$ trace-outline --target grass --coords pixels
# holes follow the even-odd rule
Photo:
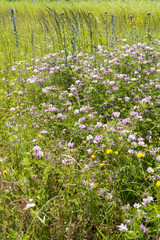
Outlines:
[[[136,25],[132,27],[135,29],[134,33],[136,41],[142,42],[146,41],[147,27],[147,13],[151,11],[151,34],[153,38],[158,38],[160,30],[159,19],[159,2],[145,1],[140,1],[138,7],[136,1],[126,1],[128,2],[116,1],[116,5],[111,2],[98,2],[91,2],[68,2],[64,2],[62,5],[61,2],[55,2],[51,3],[47,2],[35,2],[32,4],[28,2],[2,2],[0,11],[1,19],[1,25],[0,30],[1,34],[0,49],[0,61],[4,66],[11,64],[19,58],[28,60],[29,58],[37,56],[43,56],[50,51],[56,51],[63,48],[63,43],[60,44],[57,29],[61,28],[62,23],[56,20],[57,15],[65,10],[65,15],[59,18],[63,21],[64,19],[65,28],[67,28],[66,38],[70,40],[73,29],[70,24],[75,24],[75,12],[78,11],[79,39],[79,44],[80,50],[87,51],[88,47],[88,40],[90,40],[90,35],[89,31],[92,30],[94,34],[92,40],[94,45],[99,45],[108,44],[109,38],[111,38],[111,14],[114,14],[115,24],[115,30],[114,34],[118,39],[127,38],[127,39],[131,36],[130,31],[131,31],[130,16],[132,15]],[[19,50],[15,46],[14,33],[10,13],[10,8],[14,8],[19,41]],[[91,15],[89,20],[88,12],[90,12],[94,15]],[[88,25],[87,21],[90,21],[92,28]],[[69,42],[67,47],[71,48],[71,42]],[[51,10],[47,10],[49,6]],[[23,17],[23,25],[21,20]]]
[[[160,69],[159,36],[159,16],[158,10],[159,2],[145,1],[140,1],[138,7],[136,1],[116,1],[116,8],[112,1],[106,2],[93,2],[33,2],[2,2],[0,13],[1,18],[0,59],[1,64],[0,81],[0,177],[1,186],[0,207],[0,239],[14,239],[18,240],[37,239],[96,239],[120,239],[159,240],[160,218],[159,214],[160,188],[160,154],[159,135],[160,131],[159,110],[160,98],[159,91],[160,87],[159,76]],[[10,16],[10,8],[14,8],[14,12]]]

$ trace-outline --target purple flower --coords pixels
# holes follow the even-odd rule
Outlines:
[[[155,68],[151,67],[153,68],[150,68],[150,73],[151,73],[155,72]]]
[[[33,174],[33,176],[31,176],[31,179],[36,180],[37,179],[37,175]]]
[[[81,117],[79,120],[79,122],[85,122],[86,121],[86,117]]]
[[[36,151],[38,152],[34,152],[33,155],[38,159],[39,159],[45,154],[41,151]]]
[[[40,151],[42,149],[37,145],[33,147],[33,151],[36,152]]]
[[[126,125],[132,124],[131,123],[131,122],[130,118],[127,118],[123,120],[123,124]]]
[[[102,135],[97,135],[94,140],[94,143],[97,143],[102,141],[103,137]]]
[[[130,204],[129,204],[122,206],[122,209],[126,211],[127,210],[129,210],[130,206]]]
[[[129,97],[124,97],[125,102],[129,102],[130,97],[129,99]]]
[[[79,125],[80,129],[85,129],[87,127],[83,124]]]
[[[118,87],[114,86],[116,87],[112,87],[112,90],[117,92],[119,90]]]
[[[141,223],[140,229],[143,230],[144,233],[149,230],[142,224]]]
[[[69,148],[73,148],[74,147],[74,143],[69,142],[68,145]]]
[[[41,132],[41,134],[45,134],[49,131],[46,131],[44,128]]]
[[[160,155],[159,156],[158,155],[156,159],[159,163],[160,161]]]
[[[60,113],[58,113],[58,116],[57,114],[56,119],[62,119],[63,117],[64,116]]]
[[[142,205],[145,206],[152,201],[153,201],[153,197],[151,196],[146,197],[148,198],[143,198],[143,200]]]

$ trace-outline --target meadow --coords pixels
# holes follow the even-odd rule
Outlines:
[[[160,61],[160,28],[159,1],[123,1],[31,1],[0,1],[0,158],[0,239],[25,240],[29,239],[42,240],[48,239],[89,240],[129,240],[160,240]]]

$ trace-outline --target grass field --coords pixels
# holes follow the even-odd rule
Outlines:
[[[75,2],[67,1],[16,2],[0,1],[0,149],[0,239],[25,240],[29,239],[40,240],[62,239],[75,240],[97,240],[101,239],[114,240],[160,240],[160,104],[160,28],[159,1],[79,1]]]
[[[160,4],[156,1],[138,1],[138,6],[136,1],[116,1],[98,2],[94,1],[92,2],[62,2],[55,2],[51,3],[45,2],[35,2],[32,4],[29,2],[2,2],[0,12],[0,61],[2,64],[10,66],[10,64],[18,59],[27,59],[37,56],[43,56],[50,51],[62,50],[64,47],[64,41],[63,37],[65,33],[66,44],[69,49],[73,47],[73,43],[77,40],[78,48],[79,51],[88,51],[91,44],[95,46],[102,45],[110,45],[114,38],[119,39],[128,39],[130,43],[137,42],[145,42],[148,38],[148,34],[154,39],[159,37],[160,33],[160,19],[159,14]],[[10,12],[10,8],[14,8],[18,42],[18,50],[15,45],[15,41],[12,21]],[[152,14],[148,16],[148,11]],[[111,15],[111,14],[113,14],[113,20]]]

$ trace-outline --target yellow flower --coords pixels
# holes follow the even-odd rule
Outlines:
[[[137,156],[138,158],[145,157],[145,154],[143,153],[138,153]]]
[[[93,153],[93,155],[91,155],[91,158],[94,159],[96,157]]]
[[[104,163],[100,163],[100,166],[104,166],[106,164]]]
[[[6,174],[7,172],[7,170],[5,170],[4,169],[3,174]]]
[[[37,134],[37,137],[41,137],[42,135],[41,134]]]
[[[159,187],[160,185],[160,181],[157,181],[156,186]]]
[[[107,149],[106,153],[108,154],[112,153],[113,150],[111,149]]]
[[[95,188],[97,188],[97,184],[95,182],[94,187]]]
[[[147,106],[146,105],[142,105],[142,107],[146,108]]]
[[[117,155],[118,155],[118,151],[113,152]]]

